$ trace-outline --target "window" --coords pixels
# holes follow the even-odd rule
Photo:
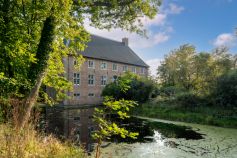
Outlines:
[[[145,69],[143,68],[141,68],[141,73],[144,74],[145,73]]]
[[[94,93],[88,93],[89,98],[90,97],[94,97],[95,96]]]
[[[101,69],[103,70],[107,69],[107,63],[106,62],[102,62],[101,65]]]
[[[80,117],[74,117],[74,120],[79,121],[80,121]]]
[[[88,85],[94,85],[94,75],[88,75]]]
[[[74,73],[74,79],[73,77],[74,81],[74,85],[79,85],[80,83],[80,73]]]
[[[132,72],[135,73],[136,73],[136,67],[132,67]]]
[[[78,63],[76,59],[74,59],[74,65],[78,65],[76,64]]]
[[[107,80],[107,76],[101,76],[101,85],[106,85]]]
[[[88,60],[88,68],[95,68],[94,61],[92,60]]]
[[[80,97],[80,93],[74,93],[74,98],[79,98]]]
[[[117,64],[113,63],[112,68],[113,71],[117,71],[118,69]]]
[[[88,134],[89,138],[93,133],[94,131],[94,127],[90,126],[92,127],[88,127]]]
[[[128,66],[124,65],[126,66],[123,66],[123,72],[129,71],[128,70]]]
[[[118,77],[115,75],[112,77],[112,82],[115,82],[116,81]]]

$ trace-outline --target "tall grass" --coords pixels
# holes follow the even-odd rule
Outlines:
[[[191,105],[187,107],[183,107],[182,105],[177,104],[177,102],[173,101],[160,101],[154,100],[143,104],[138,107],[133,111],[133,115],[143,116],[147,117],[164,119],[178,121],[196,123],[201,124],[216,125],[214,126],[228,127],[237,128],[237,115],[236,111],[237,109],[229,109],[220,107],[206,106],[193,106]]]
[[[39,124],[39,113],[36,109],[31,116],[30,123],[23,128],[18,128],[18,119],[21,114],[22,107],[24,107],[23,103],[16,99],[12,99],[8,101],[11,106],[7,112],[6,119],[3,121],[6,123],[0,123],[0,158],[84,158],[88,156],[81,147],[76,146],[70,142],[63,142],[51,135],[47,135],[42,132],[35,130],[35,125]]]
[[[62,142],[50,135],[51,136],[46,136],[42,134],[40,134],[31,127],[27,127],[20,131],[15,129],[9,124],[1,124],[0,127],[0,157],[3,158],[82,158],[86,157],[86,155],[81,148],[73,145],[74,144]]]

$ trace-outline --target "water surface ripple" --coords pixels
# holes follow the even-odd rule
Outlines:
[[[131,143],[127,142],[115,141],[120,143],[112,143],[108,146],[102,149],[102,157],[105,158],[111,157],[116,158],[237,158],[237,129],[223,128],[211,126],[169,121],[162,120],[158,119],[141,118],[153,123],[148,126],[152,126],[153,134],[146,137],[152,137],[152,141],[148,141],[144,142],[140,141],[135,141]],[[188,137],[182,136],[183,131],[182,130],[175,133],[169,133],[170,128],[163,130],[159,130],[160,127],[165,125],[166,123],[169,127],[171,123],[171,129],[176,127],[175,125],[182,127],[190,127],[184,130],[186,131],[195,132],[190,136]],[[154,125],[154,123],[164,123],[158,126]],[[196,139],[192,139],[194,133]],[[184,134],[187,135],[187,133]]]

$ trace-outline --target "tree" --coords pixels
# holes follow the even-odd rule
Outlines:
[[[159,80],[164,84],[167,86],[177,86],[189,90],[192,88],[193,76],[194,75],[193,68],[193,64],[192,64],[195,52],[195,48],[190,45],[186,44],[179,47],[179,49],[172,50],[171,52],[167,57],[166,55],[164,62],[158,68],[158,72]]]
[[[1,9],[0,14],[0,29],[1,36],[0,41],[1,55],[0,62],[1,67],[0,72],[2,72],[6,78],[13,79],[22,83],[22,79],[27,87],[22,93],[21,97],[25,100],[23,111],[19,120],[19,127],[23,127],[30,117],[30,112],[36,101],[40,87],[43,81],[45,85],[55,86],[60,93],[63,90],[56,84],[63,84],[65,89],[69,89],[70,85],[64,77],[62,77],[63,69],[62,58],[68,55],[72,55],[76,56],[76,51],[82,51],[85,47],[89,37],[83,25],[84,18],[88,18],[92,26],[99,28],[120,28],[143,35],[146,33],[142,28],[142,24],[139,18],[145,16],[153,18],[157,12],[160,4],[160,0],[120,0],[116,1],[96,0],[85,1],[81,0],[62,0],[52,1],[30,0],[1,0],[0,5]],[[63,39],[70,39],[70,44],[67,48],[63,43]],[[55,77],[54,82],[50,80],[52,75]],[[15,95],[15,89],[11,93]]]
[[[198,95],[206,95],[210,94],[211,86],[210,88],[210,83],[213,79],[211,74],[212,72],[211,54],[205,52],[201,52],[201,53],[195,55],[193,65],[194,63],[195,75],[193,85],[194,88]]]

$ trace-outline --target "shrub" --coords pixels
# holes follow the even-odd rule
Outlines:
[[[164,97],[171,97],[183,92],[184,90],[185,89],[174,86],[167,86],[165,87],[161,87],[160,90],[160,95]]]
[[[117,100],[122,99],[128,100],[132,100],[136,101],[140,103],[144,103],[145,102],[151,97],[152,93],[153,93],[153,98],[155,94],[153,92],[155,88],[154,83],[152,80],[145,78],[143,78],[134,74],[128,72],[123,75],[124,76],[118,77],[118,79],[116,81],[109,84],[104,88],[102,92],[102,96],[111,96]]]
[[[216,99],[216,104],[225,107],[237,107],[237,74],[237,70],[233,70],[226,74],[219,77],[217,81],[217,85],[213,92],[213,95]]]
[[[183,92],[185,93],[181,93],[177,95],[175,100],[178,105],[185,108],[194,107],[195,107],[202,103],[202,99],[196,95],[190,92]]]

